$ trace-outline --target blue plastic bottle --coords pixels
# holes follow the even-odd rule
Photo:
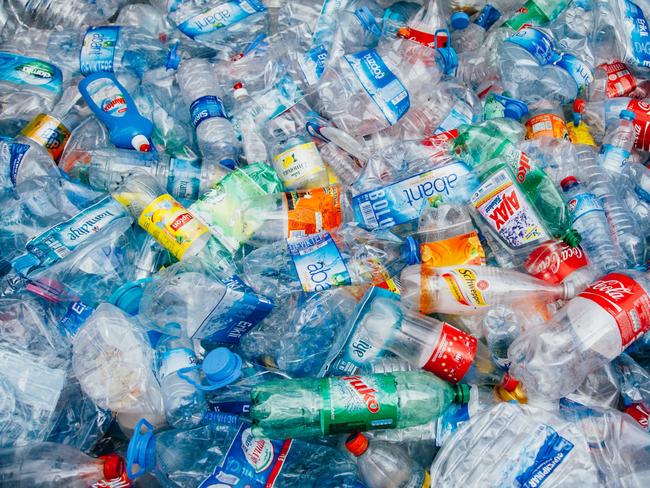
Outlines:
[[[126,90],[117,80],[113,74],[107,73],[96,73],[90,75],[79,83],[79,89],[84,99],[97,118],[101,120],[109,130],[111,141],[118,147],[138,150],[146,153],[152,148],[149,141],[153,128],[152,122],[140,115],[133,100]]]

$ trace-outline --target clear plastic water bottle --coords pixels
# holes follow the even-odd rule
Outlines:
[[[252,98],[241,82],[234,85],[234,91],[233,95],[236,101],[234,118],[237,122],[241,134],[243,154],[248,164],[259,162],[268,162],[269,160],[267,148],[261,135],[259,134],[256,122],[258,115],[262,112],[262,108]]]
[[[599,162],[611,176],[615,184],[619,183],[623,176],[624,168],[634,146],[636,135],[634,121],[636,116],[631,110],[623,110],[620,114],[618,123],[608,127],[600,152]]]
[[[203,158],[203,165],[220,164],[226,168],[231,169],[235,167],[237,159],[237,140],[232,125],[228,119],[223,101],[224,96],[215,75],[213,66],[206,60],[197,58],[184,61],[180,66],[177,73],[177,77],[181,92],[186,102],[190,107],[190,121],[196,132],[197,142]]]
[[[568,176],[562,180],[561,185],[568,202],[568,206],[573,218],[573,224],[576,230],[583,236],[581,242],[591,262],[600,268],[604,273],[625,268],[625,261],[612,235],[605,211],[597,197],[586,189],[582,185],[574,176]]]
[[[53,29],[59,26],[66,28],[78,28],[85,25],[95,25],[106,21],[112,13],[104,17],[98,9],[88,9],[87,5],[74,3],[64,0],[11,0],[6,6],[9,20],[5,26],[9,34],[19,26],[23,25],[36,27],[44,29]]]

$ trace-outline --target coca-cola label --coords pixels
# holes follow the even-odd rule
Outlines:
[[[433,373],[444,380],[454,383],[460,382],[471,366],[477,349],[477,339],[474,337],[446,323],[443,323],[442,329],[437,343],[430,358],[422,368],[425,370]]]
[[[553,284],[558,284],[574,272],[588,265],[588,261],[585,253],[580,246],[572,247],[560,242],[547,242],[534,250],[530,255],[525,264],[526,271],[533,276],[537,278]]]
[[[635,116],[634,124],[635,134],[635,147],[645,151],[650,151],[650,104],[639,100],[631,100],[626,109],[634,112]]]
[[[620,333],[622,344],[622,351],[638,338],[650,329],[650,298],[640,284],[627,275],[619,273],[611,273],[599,280],[578,296],[593,301],[614,318]]]
[[[612,98],[626,96],[634,90],[636,89],[637,85],[636,79],[628,69],[627,65],[619,61],[614,61],[611,63],[604,63],[598,67],[607,73],[606,92],[608,98]]]
[[[646,430],[649,430],[650,409],[646,408],[645,404],[639,403],[635,403],[625,408],[625,413],[631,416],[638,422],[640,426]]]

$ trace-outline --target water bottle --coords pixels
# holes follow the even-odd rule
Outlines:
[[[243,155],[248,164],[260,162],[268,162],[269,158],[266,145],[258,130],[256,121],[258,116],[262,111],[262,107],[249,95],[247,89],[239,82],[234,85],[235,110],[234,117],[238,125],[241,134]]]
[[[599,162],[611,176],[615,184],[619,182],[622,176],[624,168],[634,146],[636,135],[634,121],[636,117],[635,113],[629,110],[623,110],[620,114],[618,124],[610,126],[607,131],[600,150]]]
[[[620,61],[615,60],[608,63],[604,63],[595,68],[594,73],[594,82],[590,85],[589,96],[589,100],[594,101],[603,100],[607,98],[626,97],[630,95],[637,87],[637,81],[635,77],[631,72],[627,65]]]
[[[178,371],[196,364],[197,360],[190,340],[184,337],[162,336],[156,344],[156,351],[157,377],[159,381],[163,404],[168,423],[175,428],[186,428],[199,423],[207,410],[207,403],[202,392],[193,387],[190,383],[178,375]],[[196,378],[196,374],[189,372],[188,376]]]
[[[584,188],[576,178],[570,175],[562,180],[561,187],[566,195],[569,209],[572,215],[574,228],[583,236],[581,243],[588,255],[590,260],[604,272],[625,268],[625,261],[611,234],[610,227],[604,210],[597,197]]]
[[[470,389],[465,385],[452,386],[426,371],[408,371],[363,376],[352,375],[340,377],[314,378],[269,381],[254,388],[251,395],[253,404],[250,413],[253,420],[253,435],[275,438],[296,437],[308,437],[380,429],[390,429],[408,427],[429,422],[442,414],[453,402],[466,403]]]
[[[62,0],[50,0],[46,1],[32,0],[7,1],[9,20],[5,27],[8,35],[18,26],[24,25],[47,29],[52,29],[58,26],[70,28],[78,28],[85,25],[95,25],[106,21],[111,14],[104,17],[98,9],[88,9],[87,6]]]
[[[356,457],[362,481],[370,488],[415,487],[430,487],[429,473],[416,463],[401,446],[373,439],[370,440],[361,433],[351,434],[346,440],[344,447]]]
[[[225,168],[234,169],[237,159],[237,143],[235,133],[228,119],[223,102],[224,95],[220,88],[211,64],[204,59],[190,59],[182,63],[177,73],[177,77],[181,92],[186,102],[190,107],[190,120],[196,132],[197,142],[204,161],[204,166],[219,163]]]

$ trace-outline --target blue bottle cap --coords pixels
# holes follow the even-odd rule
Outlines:
[[[40,263],[39,259],[30,253],[26,253],[14,259],[11,263],[16,272],[22,275],[26,275],[32,267],[39,265]]]
[[[621,119],[630,120],[634,121],[636,117],[635,113],[629,110],[624,110],[622,111],[621,111],[619,116]]]
[[[402,255],[407,264],[407,265],[411,265],[420,263],[420,251],[418,242],[411,236],[408,236],[404,242],[402,250]]]
[[[524,102],[514,99],[509,99],[505,104],[504,112],[504,116],[515,120],[519,120],[528,113],[528,106]]]
[[[216,388],[227,386],[237,380],[241,375],[242,360],[240,356],[229,349],[224,347],[219,347],[207,354],[202,363],[202,368],[206,378],[211,385]]]
[[[176,70],[180,64],[181,60],[181,56],[178,52],[179,43],[177,41],[169,50],[166,57],[165,65],[166,69],[172,69]]]
[[[470,23],[470,19],[468,14],[464,12],[455,12],[451,17],[451,25],[453,29],[458,30],[462,30],[468,27],[469,23]]]
[[[233,159],[227,158],[226,159],[222,159],[220,162],[221,165],[229,169],[235,169],[236,165],[236,163]]]
[[[127,476],[132,480],[150,471],[155,467],[156,461],[155,453],[156,449],[156,439],[153,433],[153,426],[145,419],[141,419],[136,426],[132,437],[129,443],[127,451]],[[133,468],[134,464],[139,465],[139,471],[134,473]]]
[[[142,279],[126,283],[117,289],[109,298],[109,302],[118,307],[131,316],[138,314],[140,301],[143,294],[144,286],[151,281],[151,277]]]

